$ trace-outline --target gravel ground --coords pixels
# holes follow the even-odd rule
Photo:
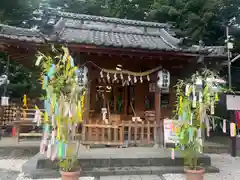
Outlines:
[[[205,174],[204,179],[205,180],[239,180],[240,174],[240,157],[233,158],[228,154],[218,154],[220,155],[214,154],[209,154],[210,157],[211,155],[212,161],[212,165],[220,169],[220,173],[209,174]],[[163,175],[166,180],[185,180],[185,176],[182,174],[167,174]]]
[[[20,149],[19,151],[18,149],[11,151],[5,151],[0,149],[0,180],[32,180],[31,178],[25,177],[23,173],[21,171],[22,166],[32,155],[33,157],[33,152],[31,152],[27,150]],[[83,177],[78,180],[93,180],[96,178],[92,177]],[[61,180],[59,179],[37,179],[40,180]]]

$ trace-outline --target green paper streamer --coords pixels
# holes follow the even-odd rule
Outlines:
[[[189,127],[188,132],[189,130],[189,141],[193,141],[193,131],[192,127]]]
[[[63,143],[59,141],[58,144],[58,157],[61,158],[63,157],[63,153],[62,155],[63,151]]]
[[[180,135],[180,139],[184,139],[184,130],[182,130]]]

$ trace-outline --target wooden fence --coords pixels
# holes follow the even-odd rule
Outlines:
[[[87,124],[83,125],[82,140],[83,144],[90,145],[98,144],[105,145],[113,145],[120,146],[126,143],[136,145],[146,145],[153,144],[156,137],[157,129],[159,127],[155,122],[147,121],[139,122],[125,121],[120,122],[122,123],[116,124]]]

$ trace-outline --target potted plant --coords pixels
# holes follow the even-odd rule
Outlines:
[[[202,151],[203,147],[204,134],[205,130],[208,137],[210,130],[210,125],[214,123],[214,108],[216,104],[219,100],[219,93],[222,93],[224,90],[223,85],[225,82],[219,78],[218,74],[215,73],[207,69],[205,69],[200,72],[197,72],[185,81],[179,80],[176,85],[176,93],[177,99],[175,115],[176,123],[175,127],[178,129],[176,133],[178,140],[176,148],[183,153],[185,167],[184,168],[186,175],[187,180],[202,180],[205,172],[204,167],[199,164],[198,159],[199,155]]]
[[[42,71],[41,80],[42,78],[42,88],[45,92],[43,97],[45,110],[44,114],[43,131],[43,135],[40,147],[40,152],[46,154],[48,158],[53,160],[57,159],[59,163],[60,173],[62,177],[62,180],[77,180],[80,175],[80,165],[77,159],[79,144],[75,139],[77,124],[81,122],[84,110],[84,98],[85,90],[84,85],[80,85],[78,82],[78,78],[77,73],[78,67],[75,66],[72,58],[69,54],[68,49],[64,47],[52,50],[51,55],[45,55],[39,52],[36,65],[41,67]],[[36,121],[39,121],[40,113],[37,107],[35,117]]]

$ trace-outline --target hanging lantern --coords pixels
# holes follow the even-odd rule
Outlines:
[[[170,84],[170,75],[169,71],[165,70],[162,70],[158,72],[158,80],[157,84],[159,88],[169,88]]]
[[[203,86],[203,81],[201,77],[197,77],[195,84],[195,90],[198,92],[202,90]]]
[[[9,104],[9,97],[2,96],[1,99],[1,105],[4,106],[8,106]]]
[[[4,84],[9,84],[8,76],[6,75],[1,75],[0,78],[0,86]],[[9,97],[3,96],[1,98],[1,105],[4,106],[8,106],[9,104]]]
[[[88,82],[88,76],[87,78],[88,70],[88,69],[85,65],[84,67],[80,67],[78,70],[77,75],[77,81],[80,86],[86,86]]]
[[[142,76],[140,76],[140,77],[140,81],[142,84],[143,80]]]

